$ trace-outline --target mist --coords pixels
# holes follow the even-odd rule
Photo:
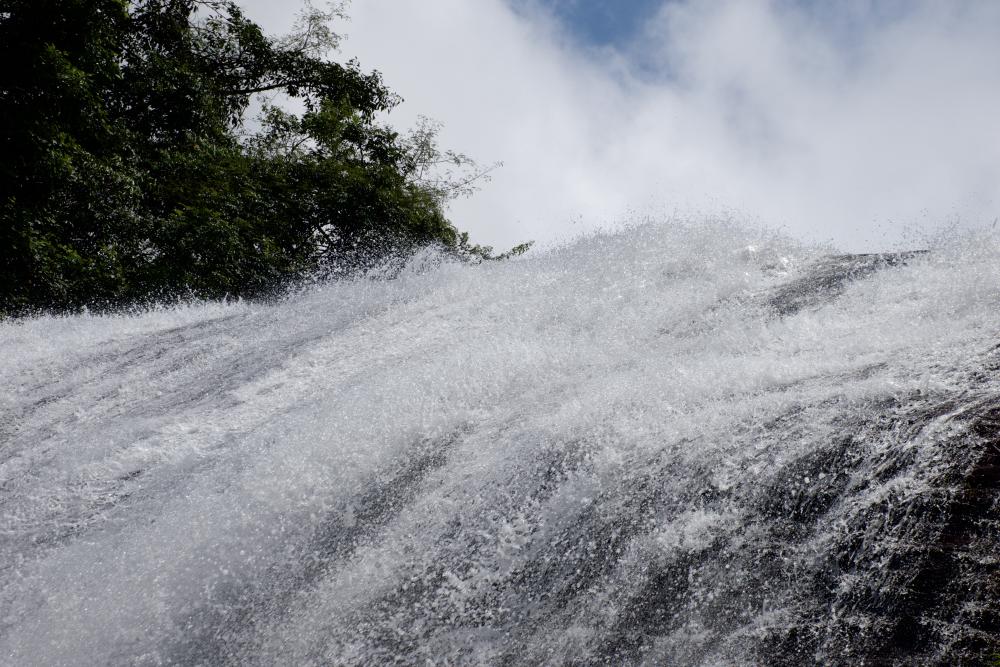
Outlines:
[[[939,230],[990,225],[1000,210],[1000,138],[993,120],[1000,102],[1000,7],[988,2],[847,2],[829,6],[777,1],[667,2],[626,43],[595,47],[580,40],[541,3],[508,4],[500,0],[407,2],[368,0],[351,5],[342,57],[356,57],[365,68],[381,70],[388,85],[406,99],[387,119],[402,130],[422,114],[443,122],[442,143],[485,162],[504,162],[476,196],[452,204],[453,221],[480,241],[504,246],[531,238],[544,245],[594,229],[650,217],[660,219],[719,213],[758,221],[809,241],[827,241],[847,250],[880,250],[923,244]],[[290,26],[296,6],[247,0],[248,13],[276,32]]]

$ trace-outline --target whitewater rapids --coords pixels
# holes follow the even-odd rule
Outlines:
[[[986,233],[911,255],[840,257],[733,223],[657,224],[599,236],[512,262],[467,267],[422,252],[396,278],[332,282],[274,304],[205,304],[164,308],[136,315],[47,317],[0,323],[0,661],[4,665],[430,664],[606,664],[737,665],[977,664],[996,648],[1000,598],[997,464],[1000,458],[1000,240]]]

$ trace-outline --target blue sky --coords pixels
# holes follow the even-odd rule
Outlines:
[[[648,27],[648,22],[667,4],[685,4],[684,0],[507,0],[512,8],[519,13],[543,12],[555,18],[570,37],[582,48],[616,49],[629,57],[632,65],[648,74],[658,74],[647,70],[651,66],[632,47]],[[920,0],[774,0],[773,5],[783,12],[796,14],[819,30],[848,57],[871,36],[887,25],[905,20],[908,13],[919,12]]]
[[[629,42],[645,23],[662,5],[663,0],[534,0],[560,20],[570,33],[584,44],[597,47],[610,46],[621,46]],[[516,8],[523,8],[533,0],[511,0]]]

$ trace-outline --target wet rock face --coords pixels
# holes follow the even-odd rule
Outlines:
[[[822,544],[813,558],[799,561],[794,595],[802,597],[797,614],[756,648],[762,664],[800,664],[804,655],[812,655],[825,664],[926,665],[984,665],[997,649],[1000,630],[1000,562],[997,547],[1000,542],[1000,476],[996,475],[1000,446],[1000,396],[988,396],[963,405],[947,400],[937,405],[899,406],[887,427],[890,446],[875,459],[857,459],[852,482],[842,489],[827,514],[796,522],[786,534],[792,537],[812,528]],[[809,491],[797,505],[825,503],[830,496],[825,489]],[[913,452],[916,442],[928,436],[935,442],[923,455]],[[809,460],[795,462],[808,470],[819,471]],[[919,493],[907,482],[920,479]],[[770,490],[770,502],[784,494]]]
[[[786,464],[760,494],[757,513],[771,522],[775,542],[811,535],[826,535],[820,556],[796,566],[800,613],[792,623],[771,629],[753,649],[763,664],[797,665],[810,656],[828,664],[973,665],[992,663],[1000,653],[1000,396],[986,387],[1000,369],[1000,357],[996,348],[983,358],[982,368],[969,373],[967,389],[953,396],[925,397],[886,406],[872,423],[855,422],[852,427],[865,438],[847,437]],[[835,300],[850,282],[863,279],[878,271],[904,265],[924,252],[835,256],[819,261],[808,274],[775,289],[766,301],[778,316],[785,316]],[[882,492],[900,480],[921,479],[920,492]],[[882,451],[876,452],[862,444],[881,431]]]
[[[561,562],[563,570],[586,573],[584,579],[556,578],[577,592],[538,618],[521,651],[507,655],[510,665],[520,656],[542,665],[547,656],[532,650],[573,619],[598,632],[584,664],[747,664],[798,666],[804,664],[871,665],[984,665],[1000,646],[1000,395],[961,404],[949,400],[893,406],[872,422],[855,423],[856,435],[818,446],[759,479],[759,488],[700,495],[690,489],[678,504],[631,478],[632,501],[614,519],[572,527],[577,542],[597,538],[601,547],[578,551],[551,548],[541,560]],[[648,552],[640,564],[623,562],[616,547],[623,540],[657,539],[655,527],[694,510],[735,518],[701,547],[661,561]],[[615,617],[604,626],[587,606],[610,589]],[[551,584],[543,576],[533,579],[534,591],[546,591]],[[665,480],[680,473],[668,466],[659,470]],[[923,451],[914,451],[923,437],[934,443]],[[622,498],[598,500],[611,506]]]
[[[925,253],[920,251],[896,253],[860,254],[836,255],[824,258],[811,267],[806,275],[791,281],[774,290],[768,299],[768,304],[780,316],[792,315],[802,310],[836,299],[850,282],[861,280],[883,269],[904,265],[910,260]]]

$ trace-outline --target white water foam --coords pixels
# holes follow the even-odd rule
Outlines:
[[[192,305],[127,316],[43,317],[0,325],[0,663],[17,665],[284,663],[327,664],[511,662],[511,645],[525,662],[599,661],[637,589],[656,567],[686,578],[685,617],[628,654],[701,665],[752,660],[748,645],[795,610],[786,600],[756,603],[722,632],[712,626],[724,593],[697,579],[711,576],[702,555],[724,541],[732,552],[762,529],[746,499],[783,465],[838,437],[845,415],[874,415],[887,400],[960,393],[1000,330],[1000,242],[988,235],[960,241],[846,286],[842,295],[785,317],[775,317],[765,295],[804,274],[822,253],[776,236],[724,222],[677,223],[591,237],[543,255],[471,267],[426,254],[394,280],[358,280],[327,284],[272,306],[244,303]],[[921,492],[925,480],[907,472],[850,500],[865,504]],[[830,470],[794,481],[804,488],[829,482]],[[656,503],[638,506],[633,491],[649,487]],[[926,438],[927,467],[941,453]],[[554,555],[576,553],[572,571]],[[822,534],[807,547],[823,550]],[[726,568],[754,568],[733,559]],[[875,434],[865,447],[884,446]]]

